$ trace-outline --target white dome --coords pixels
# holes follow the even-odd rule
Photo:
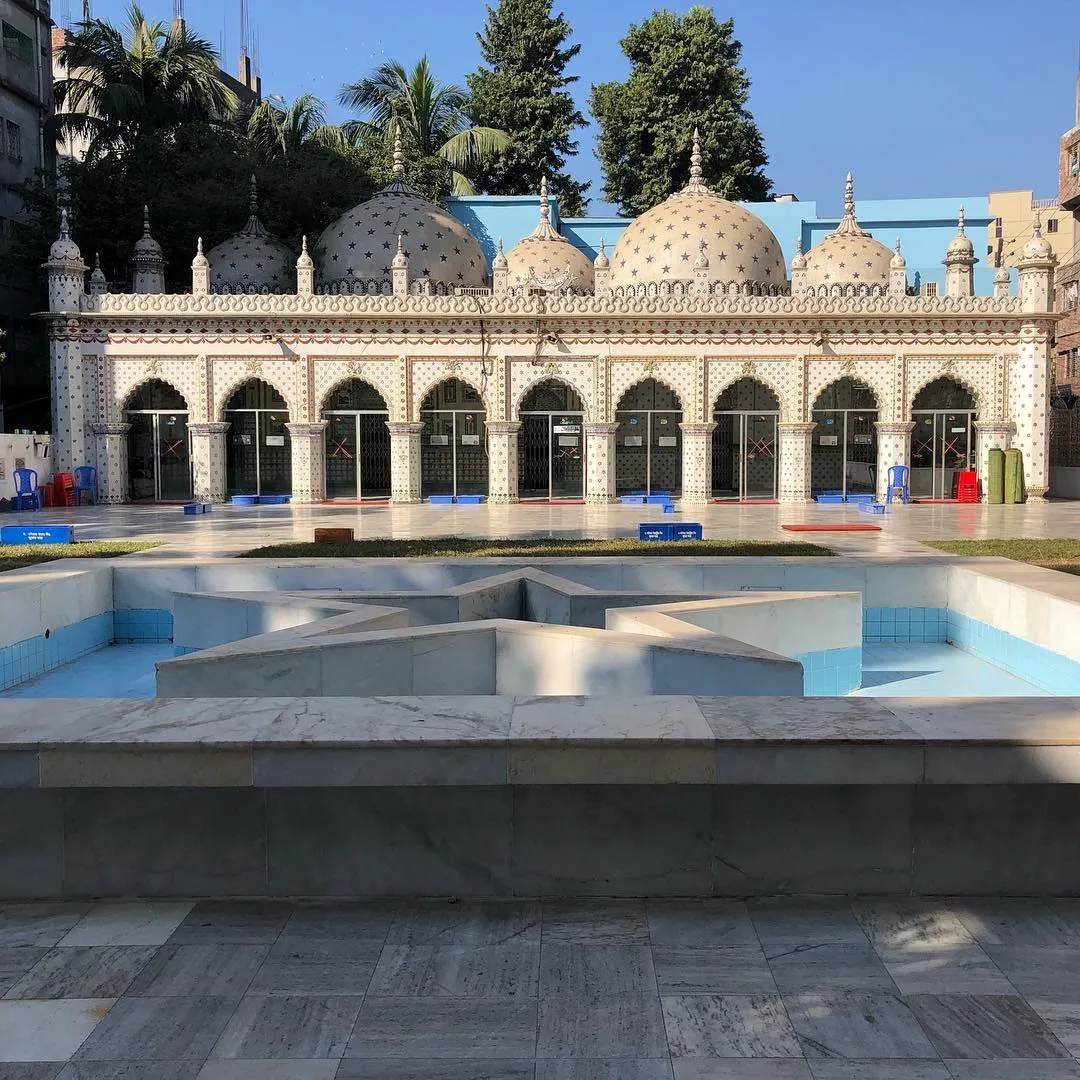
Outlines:
[[[393,262],[400,235],[408,263],[410,284],[426,280],[434,287],[478,287],[486,284],[486,261],[478,243],[459,221],[411,188],[405,181],[399,144],[396,148],[393,182],[367,201],[352,208],[325,229],[312,250],[322,291],[391,291]]]
[[[152,236],[150,231],[149,207],[144,205],[144,230],[142,235],[136,242],[133,249],[133,258],[138,259],[156,259],[163,260],[163,250],[161,246]]]
[[[61,218],[58,239],[52,244],[49,254],[49,262],[55,263],[62,262],[82,262],[81,252],[70,236],[69,221],[67,211],[65,207],[61,212]]]
[[[852,285],[857,289],[888,288],[889,273],[895,253],[858,225],[855,215],[852,175],[848,173],[845,183],[845,212],[836,229],[806,253],[805,260],[807,285],[822,289]]]
[[[965,235],[965,211],[961,205],[958,214],[958,221],[957,232],[948,245],[946,256],[947,261],[950,257],[957,257],[965,260],[974,259],[974,246],[970,238]]]
[[[587,294],[594,290],[594,266],[587,256],[556,231],[551,224],[546,177],[541,183],[540,204],[540,222],[531,234],[521,239],[505,256],[510,289],[541,289],[545,292]]]
[[[293,292],[295,287],[295,258],[293,252],[280,240],[268,231],[259,218],[255,178],[252,176],[249,202],[250,216],[244,228],[212,248],[206,256],[210,265],[210,288],[213,293],[239,293],[254,292],[280,294]]]
[[[692,280],[694,260],[703,254],[708,258],[709,279],[712,284],[735,285],[741,291],[785,292],[787,288],[785,264],[780,244],[766,224],[747,210],[711,191],[703,182],[698,136],[695,130],[690,184],[634,220],[620,237],[611,257],[611,288],[636,291],[655,284]]]

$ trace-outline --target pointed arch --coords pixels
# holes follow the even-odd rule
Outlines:
[[[926,410],[955,408],[959,411],[980,412],[981,393],[975,384],[956,371],[949,371],[929,375],[909,391],[909,399],[905,404],[909,415],[918,408]],[[971,405],[956,405],[923,403],[917,404],[920,398],[927,390],[940,385],[944,390],[949,383],[967,392],[971,399]]]
[[[330,403],[334,395],[351,384],[358,384],[368,388],[378,400],[377,405],[373,400],[371,404],[362,405],[364,409],[390,411],[388,398],[381,387],[373,379],[350,375],[346,375],[331,384],[322,396],[318,404],[317,414],[321,416],[330,407]]]
[[[177,411],[190,411],[191,406],[185,394],[175,382],[159,375],[146,375],[126,390],[119,400],[119,412],[121,416],[126,412],[135,409],[133,400],[140,392],[157,384],[174,392],[180,398],[183,407],[166,405],[160,407],[164,409],[176,408]],[[158,406],[148,406],[144,408],[158,408]]]
[[[574,379],[563,374],[553,375],[546,374],[541,371],[537,376],[521,387],[512,404],[511,414],[515,419],[519,417],[523,404],[530,393],[537,388],[547,383],[554,383],[563,385],[573,391],[579,398],[586,423],[591,420],[591,412],[588,392],[577,384]]]
[[[285,403],[290,422],[295,420],[292,403],[290,399],[292,395],[279,385],[273,377],[263,373],[255,374],[244,372],[228,382],[219,390],[216,384],[214,389],[215,405],[213,412],[216,421],[224,421],[224,415],[231,400],[237,391],[247,383],[263,383],[278,393]]]
[[[740,372],[733,372],[723,382],[712,396],[710,407],[710,416],[718,410],[720,400],[726,392],[741,382],[756,383],[768,391],[776,400],[775,409],[782,412],[786,408],[783,396],[775,381],[755,371],[753,375],[747,375]],[[764,411],[774,411],[768,409]]]

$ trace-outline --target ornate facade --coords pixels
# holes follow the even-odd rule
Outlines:
[[[48,262],[56,469],[96,463],[102,499],[223,500],[231,493],[289,493],[295,502],[381,497],[406,504],[434,495],[482,495],[495,504],[533,497],[607,502],[628,491],[672,491],[690,505],[723,497],[801,502],[824,490],[883,492],[890,466],[910,465],[915,493],[948,499],[954,472],[970,466],[984,476],[989,449],[1016,445],[1023,453],[1030,499],[1046,493],[1053,257],[1038,234],[1024,249],[1018,297],[1001,281],[992,296],[973,295],[974,253],[961,225],[946,254],[946,296],[909,296],[903,257],[858,228],[849,179],[844,218],[834,235],[792,262],[790,281],[776,239],[761,221],[706,188],[696,147],[689,186],[637,220],[609,256],[603,249],[589,268],[544,217],[529,241],[478,270],[479,247],[461,225],[407,187],[399,153],[392,185],[327,229],[309,257],[306,240],[287,292],[276,269],[247,263],[281,250],[253,215],[239,239],[193,260],[191,294],[164,294],[159,251],[147,226],[139,243],[131,294],[85,291],[86,266],[64,223]]]

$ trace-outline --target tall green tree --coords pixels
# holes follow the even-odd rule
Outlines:
[[[246,135],[255,152],[268,161],[287,159],[294,156],[305,146],[317,145],[333,149],[341,149],[354,143],[341,128],[327,122],[325,102],[306,92],[282,109],[273,102],[263,101],[251,110],[246,119]]]
[[[138,4],[132,2],[122,29],[100,18],[81,22],[71,40],[60,50],[59,58],[69,73],[54,84],[55,111],[48,130],[54,139],[87,140],[89,159],[130,149],[142,136],[159,136],[182,123],[228,121],[237,111],[237,97],[220,78],[217,54],[208,42],[189,33],[182,19],[169,25],[147,20]]]
[[[413,159],[439,158],[446,164],[453,194],[476,194],[476,189],[469,177],[482,169],[486,161],[509,147],[512,141],[505,131],[473,124],[466,110],[467,95],[460,86],[440,83],[424,55],[409,72],[398,61],[387,61],[358,82],[345,85],[340,94],[340,104],[361,115],[361,119],[348,122],[342,127],[350,137],[376,132],[390,141],[398,129]]]
[[[476,177],[479,189],[499,195],[523,195],[536,193],[541,175],[547,176],[564,215],[577,216],[584,212],[587,184],[576,181],[565,172],[567,158],[574,155],[578,144],[570,135],[586,123],[567,89],[578,77],[566,74],[566,65],[580,52],[580,44],[567,44],[572,28],[562,13],[553,16],[551,0],[499,0],[495,8],[489,7],[484,32],[477,34],[484,64],[467,77],[470,116],[479,124],[507,131],[514,143]]]
[[[593,85],[589,106],[599,125],[597,151],[603,168],[605,200],[618,205],[624,214],[636,216],[685,186],[689,172],[693,128],[700,128],[708,184],[727,198],[757,201],[767,199],[773,184],[763,172],[767,160],[760,131],[747,108],[750,80],[740,64],[742,44],[734,37],[734,21],[719,22],[711,9],[695,5],[683,16],[662,9],[629,30],[620,44],[632,67],[627,81]]]

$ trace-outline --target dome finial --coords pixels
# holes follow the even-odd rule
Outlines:
[[[150,237],[150,220],[148,204],[144,204],[144,219],[143,223],[144,227],[143,237]]]
[[[965,211],[963,206],[961,205],[958,212],[958,221],[957,234],[961,236],[965,235]]]
[[[550,224],[550,209],[548,187],[546,175],[542,175],[540,186],[540,197],[539,210],[541,223]]]
[[[846,217],[854,217],[855,209],[853,185],[853,176],[850,170],[847,172],[845,183],[844,206],[844,213]]]
[[[308,269],[313,267],[313,261],[310,256],[308,250],[306,233],[302,238],[302,249],[296,264],[297,269]]]
[[[61,208],[61,215],[59,231],[59,238],[65,240],[70,239],[70,232],[68,212],[66,207]]]
[[[1035,212],[1035,216],[1033,228],[1033,233],[1034,237],[1041,238],[1041,211],[1037,208]]]
[[[400,123],[396,121],[393,151],[393,180],[397,183],[404,183],[405,179],[404,158],[403,145],[401,135]]]
[[[696,126],[693,132],[690,177],[690,186],[695,188],[701,185],[703,180],[702,157],[700,149],[700,135],[699,130]]]
[[[197,251],[192,263],[192,269],[203,268],[209,265],[208,260],[204,252],[202,236],[197,238]]]
[[[258,203],[257,182],[255,174],[251,173],[249,188],[249,210],[252,215],[258,214]]]

